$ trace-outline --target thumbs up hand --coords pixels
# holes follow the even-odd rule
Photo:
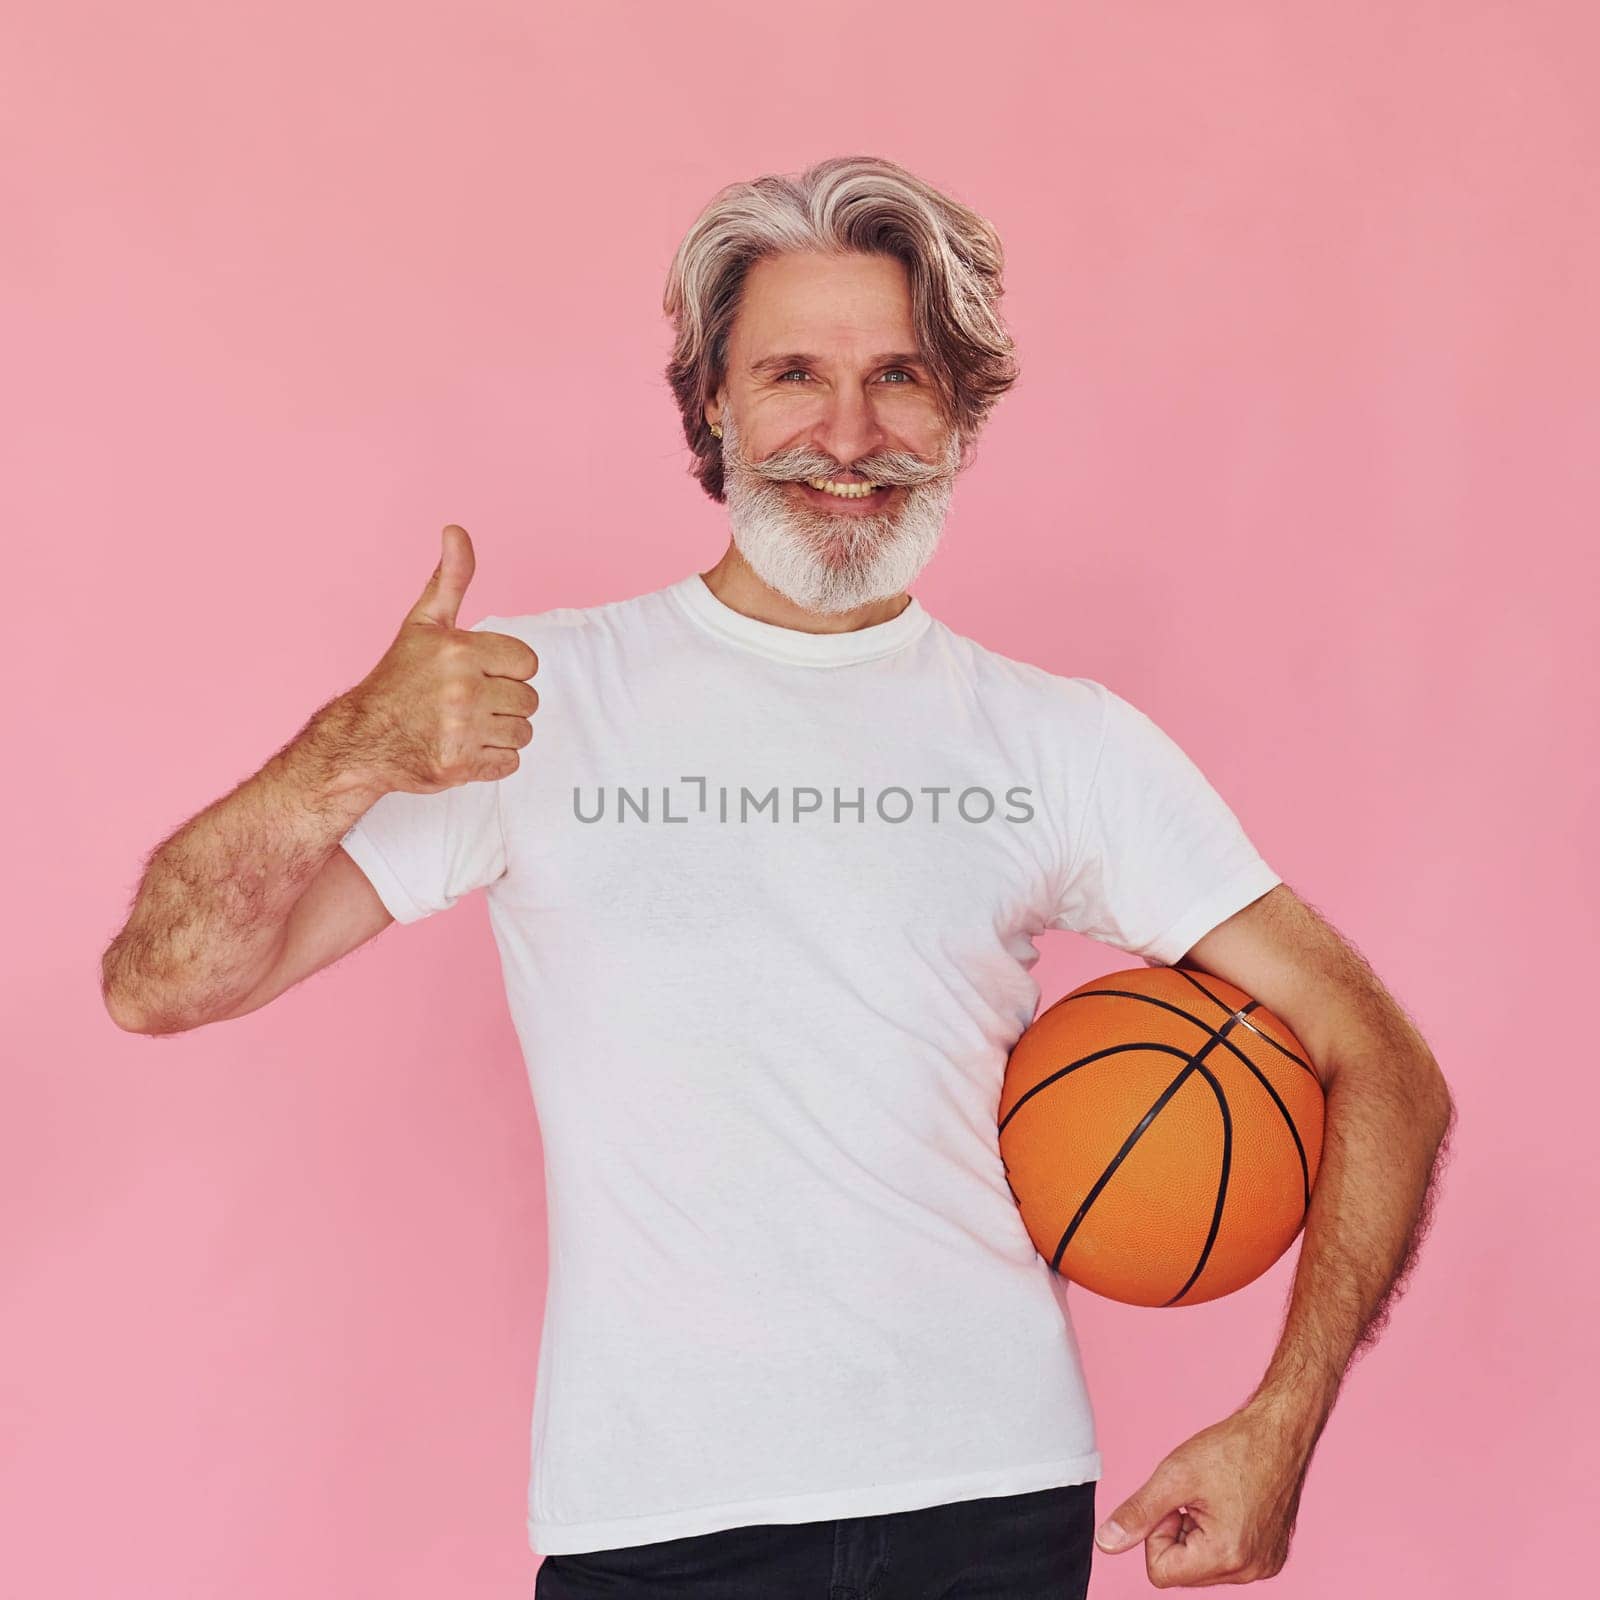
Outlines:
[[[441,532],[442,552],[440,561],[406,620],[418,623],[432,623],[451,628],[455,627],[461,602],[475,571],[475,557],[470,537],[458,524],[447,524]]]
[[[538,671],[537,653],[512,635],[457,627],[457,615],[476,566],[471,540],[465,530],[452,523],[443,529],[440,561],[386,653],[368,675],[345,696],[353,759],[385,788],[429,794],[470,782],[504,778],[520,767],[519,750],[532,739],[531,718],[540,701],[536,690],[526,681]]]

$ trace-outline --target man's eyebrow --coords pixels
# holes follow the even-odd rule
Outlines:
[[[808,366],[817,364],[819,357],[801,352],[791,352],[764,358],[752,363],[748,369],[752,375],[760,376],[772,372],[780,373],[796,366]],[[925,366],[920,352],[891,352],[871,358],[871,365],[888,365]]]

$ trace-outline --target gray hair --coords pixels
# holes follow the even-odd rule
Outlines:
[[[694,459],[690,471],[713,500],[724,501],[722,454],[703,413],[725,375],[728,344],[746,273],[753,263],[767,256],[795,252],[879,254],[899,259],[907,269],[919,348],[936,383],[942,414],[964,443],[975,437],[996,401],[1014,385],[1018,374],[1012,339],[998,316],[1004,258],[999,236],[989,221],[889,160],[864,155],[824,159],[798,175],[769,175],[728,185],[717,193],[682,239],[668,273],[663,308],[674,324],[675,340],[666,372]]]

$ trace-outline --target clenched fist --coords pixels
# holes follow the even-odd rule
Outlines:
[[[532,738],[531,716],[540,704],[537,692],[526,680],[537,672],[538,656],[524,641],[509,635],[455,625],[461,602],[476,567],[471,541],[465,530],[453,523],[443,528],[441,560],[386,653],[368,675],[344,697],[347,711],[346,733],[360,763],[384,788],[429,794],[477,780],[502,779],[519,768],[519,752]]]

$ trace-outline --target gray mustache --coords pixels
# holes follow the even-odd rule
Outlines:
[[[946,469],[938,465],[901,458],[858,463],[846,470],[837,464],[811,458],[804,461],[780,464],[766,463],[750,468],[756,474],[772,481],[802,481],[814,477],[849,481],[852,472],[861,479],[891,485],[910,485],[928,483],[944,476]]]

